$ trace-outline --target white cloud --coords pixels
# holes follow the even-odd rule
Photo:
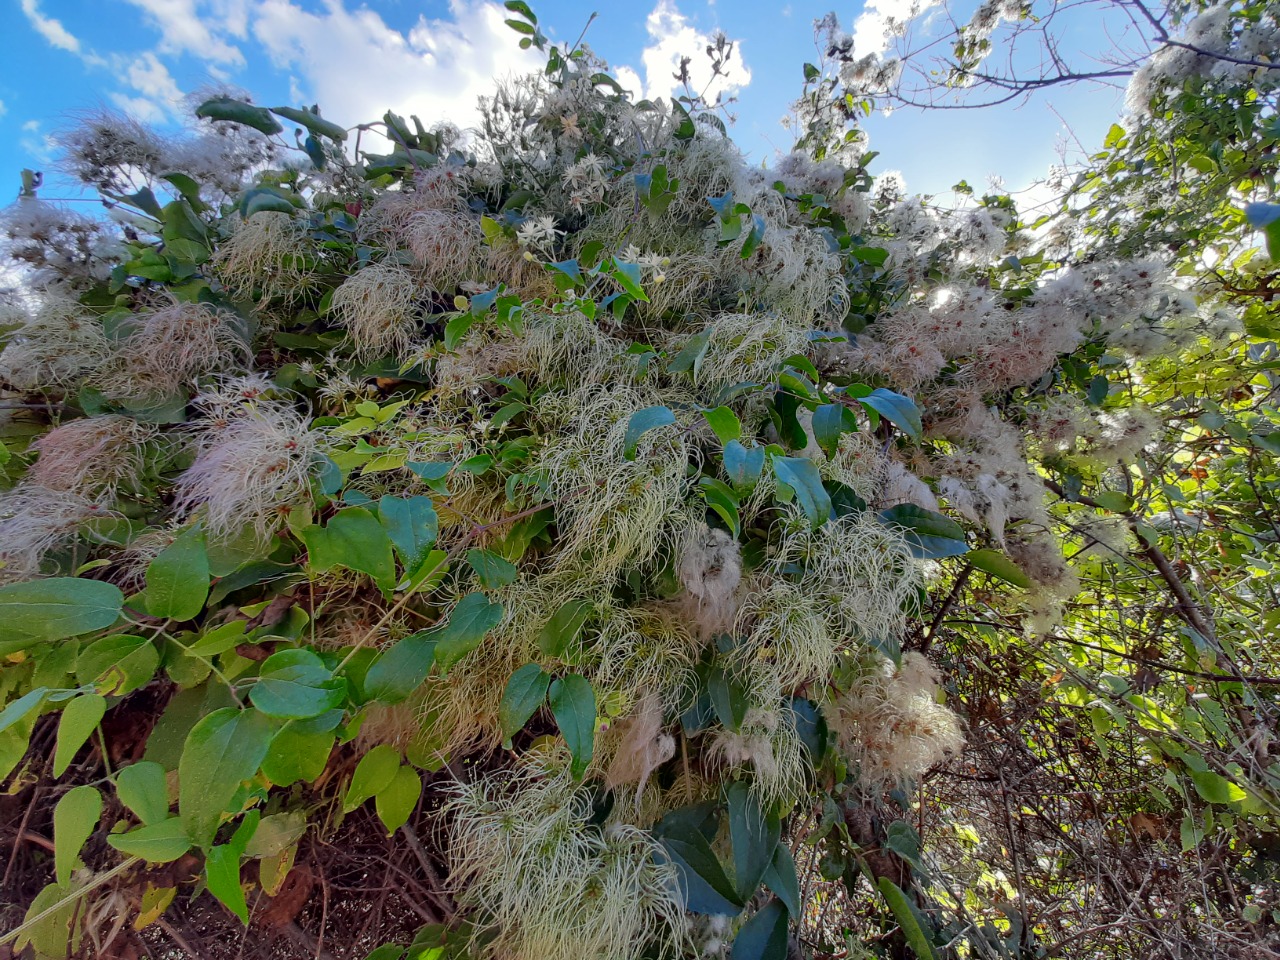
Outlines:
[[[81,49],[79,40],[68,31],[58,19],[44,16],[39,7],[39,0],[21,0],[21,9],[33,28],[43,36],[52,46],[79,55]]]
[[[742,58],[741,43],[736,43],[728,66],[729,76],[714,76],[705,50],[713,41],[711,36],[698,32],[680,12],[673,0],[659,0],[645,21],[651,43],[643,51],[641,56],[645,74],[645,95],[649,98],[673,95],[684,92],[675,75],[679,73],[682,56],[690,56],[689,72],[692,89],[713,101],[718,93],[730,97],[750,83],[752,73]]]
[[[887,52],[895,38],[901,35],[909,21],[930,9],[940,4],[941,0],[866,0],[863,10],[854,22],[853,33],[853,53],[859,57]]]
[[[252,9],[252,32],[278,66],[295,72],[297,85],[332,118],[344,125],[376,119],[389,109],[404,115],[417,114],[428,127],[442,119],[464,127],[477,120],[476,98],[492,89],[496,78],[530,72],[543,62],[537,51],[519,51],[515,34],[503,22],[507,15],[498,3],[469,0],[450,0],[450,19],[420,19],[406,34],[389,27],[378,14],[367,8],[348,10],[342,0],[326,0],[322,11],[310,12],[290,0],[265,0]]]
[[[224,32],[241,38],[246,34],[247,17],[243,0],[212,0],[206,3],[199,0],[127,0],[145,13],[150,24],[161,33],[160,52],[172,54],[189,53],[205,61],[242,66],[245,61],[241,51],[224,37]]]
[[[630,94],[633,100],[643,99],[644,91],[644,85],[636,70],[628,66],[620,66],[613,71],[615,78],[621,87]]]
[[[120,91],[111,92],[108,96],[112,103],[134,119],[146,123],[160,123],[177,115],[183,95],[166,66],[162,63],[154,52],[149,51],[131,59],[124,56],[114,56],[111,66],[112,73],[131,88],[133,94]]]
[[[57,146],[51,135],[41,132],[41,122],[33,119],[22,123],[23,134],[19,139],[19,147],[34,160],[37,166],[45,166],[52,163]]]
[[[3,100],[0,100],[0,117],[3,117],[7,112],[7,108]]]

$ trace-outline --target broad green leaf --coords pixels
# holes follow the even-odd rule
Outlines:
[[[674,414],[667,406],[652,406],[634,412],[630,417],[624,439],[624,458],[631,461],[636,458],[638,445],[643,435],[654,429],[675,423],[676,419]]]
[[[379,501],[378,508],[379,518],[394,546],[406,573],[410,576],[419,570],[430,553],[438,534],[438,519],[432,499],[424,496],[402,497],[383,496]]]
[[[54,777],[61,777],[79,750],[97,727],[106,711],[106,698],[96,694],[85,694],[72,699],[64,708],[60,719],[52,770]]]
[[[740,534],[739,498],[728,485],[714,478],[703,476],[698,480],[698,491],[711,509],[717,513],[729,528],[735,540]]]
[[[969,552],[966,556],[967,561],[976,568],[1020,588],[1028,588],[1031,584],[1029,577],[1011,560],[1001,552],[991,549],[981,549]]]
[[[211,845],[222,817],[241,784],[257,773],[279,725],[258,711],[223,707],[198,721],[187,736],[179,764],[179,812],[188,835],[195,844],[207,849]]]
[[[614,259],[614,268],[610,274],[618,283],[626,294],[635,300],[649,303],[649,299],[641,287],[641,272],[639,264]]]
[[[243,619],[236,619],[220,625],[206,632],[186,649],[187,655],[194,657],[211,658],[234,648],[244,641],[245,637],[247,621]]]
[[[693,381],[697,382],[701,366],[707,352],[712,332],[710,327],[689,338],[684,347],[669,362],[667,367],[668,373],[690,373]]]
[[[742,430],[739,419],[732,409],[726,406],[720,406],[715,408],[703,410],[702,413],[708,424],[723,445],[740,439]]]
[[[788,913],[782,902],[775,898],[754,914],[742,927],[735,938],[730,954],[730,960],[785,960],[788,956]]]
[[[262,764],[262,774],[275,785],[288,786],[299,781],[311,782],[318,778],[326,768],[336,738],[332,731],[312,729],[312,724],[307,721],[294,721],[287,724],[273,739]]]
[[[210,568],[202,531],[193,525],[183,532],[150,563],[145,574],[146,586],[145,601],[148,615],[180,621],[191,620],[201,612],[208,596],[210,584]]]
[[[463,597],[454,607],[446,624],[431,631],[436,639],[435,660],[444,674],[451,666],[477,647],[484,636],[501,622],[504,614],[503,606],[499,603],[491,602],[484,593],[472,592]]]
[[[582,777],[593,756],[596,713],[596,703],[595,694],[589,682],[579,674],[571,674],[556,680],[550,685],[548,699],[554,716],[572,755],[571,771],[576,779]]]
[[[0,586],[0,655],[20,650],[42,641],[56,641],[110,627],[118,620],[123,603],[123,594],[115,585],[98,581],[64,577],[36,580]]]
[[[299,840],[307,829],[307,814],[302,810],[293,810],[262,817],[244,849],[243,855],[248,858],[264,858],[277,856]]]
[[[795,864],[790,850],[786,844],[779,842],[775,849],[773,857],[763,876],[763,881],[773,893],[777,895],[786,906],[792,918],[796,920],[800,918],[801,896]]]
[[[920,439],[923,429],[920,412],[914,402],[905,396],[883,388],[877,388],[866,396],[857,399],[863,406],[876,411],[883,417],[896,425],[906,434],[914,439]]]
[[[277,651],[264,661],[260,670],[258,681],[250,688],[249,697],[258,710],[269,716],[291,719],[309,719],[341,705],[346,700],[346,683],[340,678],[335,678],[317,654],[309,650],[296,648]]]
[[[741,912],[743,905],[707,839],[700,832],[688,831],[676,836],[665,835],[659,838],[664,852],[676,868],[678,881],[688,911],[699,914],[735,916]]]
[[[809,459],[774,456],[772,461],[775,475],[779,482],[791,490],[814,528],[819,527],[829,519],[831,511],[831,502],[815,464]]]
[[[337,514],[323,527],[315,526],[301,530],[300,535],[308,549],[308,566],[321,574],[338,566],[368,574],[386,594],[395,587],[395,567],[391,540],[384,528],[370,512],[362,507],[348,507]]]
[[[422,787],[421,776],[411,766],[402,765],[395,773],[390,783],[375,795],[375,807],[377,814],[390,834],[408,821],[421,797]]]
[[[150,682],[160,662],[159,652],[151,641],[139,636],[125,635],[113,635],[97,641],[80,653],[76,667],[77,678],[81,684],[97,683],[99,692],[104,694],[122,696]]]
[[[891,910],[908,944],[919,960],[936,960],[936,954],[917,916],[904,892],[887,877],[881,876],[877,882],[877,887]]]
[[[96,788],[86,785],[73,788],[61,797],[53,811],[55,859],[55,870],[57,882],[64,886],[69,883],[71,874],[79,859],[79,853],[84,843],[97,827],[103,806],[102,797]]]
[[[148,761],[141,761],[125,767],[117,773],[116,788],[118,799],[145,824],[149,825],[163,822],[169,818],[170,804],[165,772],[159,763]]]
[[[902,529],[913,555],[919,559],[938,559],[967,553],[969,549],[963,528],[947,517],[907,502],[880,512],[879,517],[882,522]]]
[[[543,654],[553,657],[561,657],[569,646],[576,640],[583,626],[595,607],[587,600],[573,600],[565,603],[560,607],[539,634],[538,645]]]
[[[28,692],[21,697],[5,706],[0,712],[0,734],[15,726],[40,709],[51,691],[46,687],[39,687]]]
[[[400,767],[400,755],[394,748],[386,744],[379,744],[371,749],[357,764],[342,804],[343,813],[351,812],[390,785]]]
[[[437,629],[417,633],[403,638],[381,653],[366,672],[363,682],[363,691],[368,700],[386,703],[398,703],[403,701],[419,687],[429,674],[436,655],[438,640]]]
[[[494,589],[509,585],[514,582],[518,574],[516,566],[492,551],[484,549],[472,549],[467,552],[466,559],[479,578],[481,585],[487,589]]]
[[[731,484],[735,490],[746,492],[754,488],[763,472],[766,456],[763,448],[747,448],[737,439],[726,442],[724,447],[723,458],[725,470]]]
[[[192,844],[180,817],[173,817],[140,827],[127,833],[108,836],[107,841],[110,846],[128,855],[140,857],[150,863],[168,863],[181,857],[191,848]]]
[[[712,667],[708,680],[708,689],[715,712],[722,725],[734,732],[739,730],[750,706],[750,699],[745,685],[718,664]]]
[[[205,875],[208,890],[247,926],[249,921],[248,908],[240,876],[241,859],[248,842],[255,831],[260,817],[259,811],[255,810],[246,815],[228,843],[214,846],[206,852]]]
[[[1206,802],[1214,804],[1227,804],[1244,800],[1249,794],[1231,781],[1212,771],[1194,771],[1189,771],[1189,775],[1197,792]]]
[[[739,898],[745,902],[752,897],[769,867],[779,844],[781,824],[776,814],[766,812],[760,807],[759,797],[753,796],[748,783],[737,780],[726,789],[729,816],[730,836],[734,865],[735,888]]]
[[[291,107],[272,107],[270,112],[305,127],[312,135],[321,135],[340,142],[345,140],[347,136],[346,130],[338,124],[324,119],[317,113]]]
[[[77,893],[88,881],[73,881],[69,886],[52,882],[45,886],[32,901],[24,917],[21,935],[17,936],[14,943],[15,956],[28,956],[27,946],[32,947],[37,960],[62,960],[68,956],[79,956],[83,930],[83,898],[69,895]],[[47,910],[53,910],[51,914],[36,922]]]
[[[812,425],[814,437],[820,448],[829,456],[834,456],[838,447],[841,434],[858,432],[857,418],[852,410],[841,404],[832,403],[819,406],[813,413]]]
[[[238,123],[254,128],[267,135],[281,133],[283,129],[266,108],[258,107],[244,101],[222,96],[207,100],[195,110],[195,117],[219,121],[226,121]]]
[[[511,740],[515,733],[519,732],[533,715],[545,702],[551,678],[538,664],[530,663],[517,669],[509,679],[499,706],[499,721],[505,749],[511,749]]]

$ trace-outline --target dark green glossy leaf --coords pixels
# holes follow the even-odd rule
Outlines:
[[[74,578],[49,578],[0,586],[0,654],[7,654],[43,641],[55,641],[110,627],[119,618],[124,598],[118,587],[104,582]]]
[[[557,611],[539,634],[538,642],[539,648],[546,656],[561,657],[572,642],[576,640],[584,624],[594,609],[590,601],[577,600],[565,602]]]
[[[466,559],[479,578],[481,585],[487,589],[494,589],[509,585],[514,582],[518,574],[516,566],[492,551],[484,549],[473,549],[468,551]]]
[[[483,637],[503,620],[504,610],[500,603],[491,602],[482,592],[472,592],[463,597],[453,609],[446,625],[432,629],[437,641],[435,660],[443,674],[451,666],[478,646]]]
[[[858,401],[866,407],[875,411],[897,426],[906,434],[914,439],[919,439],[923,430],[920,412],[914,402],[905,396],[883,388],[877,388]]]
[[[145,601],[148,615],[179,621],[193,620],[203,609],[210,588],[210,568],[202,530],[193,526],[186,529],[148,565],[145,575],[146,585]]]
[[[254,705],[265,715],[286,719],[309,719],[341,705],[346,699],[346,683],[335,677],[315,653],[307,649],[282,649],[268,657],[261,667],[258,681],[250,688],[249,695]]]
[[[416,690],[427,677],[435,660],[438,638],[436,629],[417,633],[403,638],[381,653],[366,672],[363,682],[364,694],[368,700],[392,704],[402,702]]]
[[[773,459],[773,468],[778,481],[792,491],[812,526],[816,528],[828,520],[831,512],[831,500],[823,486],[821,477],[815,464],[806,458],[775,457]]]
[[[191,848],[192,844],[180,817],[174,817],[146,825],[125,833],[108,836],[107,841],[110,846],[127,855],[139,857],[150,863],[169,863],[181,857]]]
[[[913,504],[902,504],[883,511],[879,514],[880,520],[889,525],[902,528],[913,555],[920,559],[937,559],[964,554],[969,550],[963,529],[953,521],[937,513]]]
[[[667,406],[653,406],[634,412],[630,417],[624,440],[624,458],[631,461],[636,458],[638,445],[643,435],[654,429],[675,423],[676,419],[674,414]]]
[[[200,105],[195,112],[195,117],[219,121],[230,121],[248,126],[268,135],[280,133],[283,129],[267,109],[228,97],[218,97],[209,100]]]
[[[773,899],[749,919],[738,932],[730,953],[730,960],[786,960],[788,953],[788,913],[780,900]]]
[[[378,516],[394,546],[406,573],[411,575],[418,570],[429,554],[438,537],[438,518],[431,498],[423,496],[401,497],[383,496],[378,503]]]
[[[581,778],[593,756],[596,713],[596,702],[594,690],[585,678],[577,674],[570,674],[555,681],[550,685],[548,699],[554,716],[572,755],[571,769],[575,777]]]
[[[258,711],[224,708],[215,711],[197,722],[187,737],[179,764],[179,812],[189,837],[202,848],[210,847],[222,817],[242,782],[256,774],[278,728],[276,723]]]
[[[370,575],[384,591],[389,593],[395,585],[395,567],[391,540],[386,530],[370,512],[362,507],[349,507],[336,514],[324,527],[312,526],[299,532],[308,549],[308,565],[317,572],[325,572],[336,567],[343,567]]]
[[[746,492],[754,488],[762,474],[765,462],[765,452],[763,448],[747,448],[737,439],[726,442],[724,447],[723,458],[726,473],[733,488],[740,491]]]
[[[551,678],[538,664],[530,663],[518,668],[509,679],[499,706],[499,722],[505,748],[510,750],[512,737],[519,732],[546,700]]]

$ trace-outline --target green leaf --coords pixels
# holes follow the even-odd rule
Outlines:
[[[386,788],[390,785],[400,767],[400,755],[394,748],[386,744],[379,744],[371,749],[357,764],[342,804],[343,813],[349,813]]]
[[[481,592],[472,592],[465,596],[454,607],[447,624],[432,631],[436,637],[435,661],[440,667],[442,673],[468,653],[475,649],[486,634],[500,623],[504,614],[503,605],[491,601]]]
[[[85,842],[95,829],[101,816],[103,804],[101,794],[93,786],[83,785],[72,788],[60,799],[53,811],[55,858],[55,870],[57,882],[64,886],[69,883],[72,871],[79,860],[79,853]]]
[[[438,518],[431,498],[423,496],[402,497],[384,496],[379,500],[378,509],[379,519],[393,544],[407,575],[411,575],[419,570],[429,554],[438,537]]]
[[[763,881],[773,893],[777,895],[786,906],[792,918],[797,920],[801,917],[800,894],[796,867],[790,850],[785,843],[779,843],[775,848],[772,860],[763,877]]]
[[[885,524],[902,528],[912,553],[917,559],[937,559],[965,554],[969,550],[963,529],[953,521],[933,511],[908,503],[893,507],[881,512],[878,517]]]
[[[966,560],[976,568],[1020,588],[1029,588],[1031,584],[1030,578],[1011,560],[1001,552],[991,549],[982,549],[968,552]]]
[[[793,492],[813,527],[818,528],[830,518],[831,502],[815,464],[809,459],[774,456],[772,461],[775,475],[780,482]]]
[[[625,293],[635,300],[649,303],[649,299],[641,287],[641,273],[639,264],[614,259],[614,269],[609,273],[619,284]]]
[[[862,405],[877,412],[900,428],[903,432],[914,439],[919,439],[923,430],[920,412],[914,402],[905,396],[883,388],[877,388],[868,395],[857,399]]]
[[[275,785],[288,786],[300,781],[313,782],[325,771],[335,740],[335,734],[330,730],[314,729],[312,721],[294,721],[287,724],[273,739],[262,764],[262,774]]]
[[[821,404],[813,413],[812,423],[814,438],[820,447],[829,457],[834,455],[838,447],[841,434],[858,432],[857,420],[853,411],[841,404]]]
[[[499,706],[498,716],[505,749],[511,749],[511,740],[515,733],[519,732],[533,715],[545,702],[551,678],[538,664],[530,663],[517,669],[509,679]]]
[[[726,406],[720,406],[713,409],[707,409],[702,411],[704,418],[722,444],[726,444],[740,439],[742,427],[739,419],[732,409]]]
[[[572,757],[571,772],[575,778],[581,779],[593,756],[596,713],[596,701],[594,692],[588,680],[577,674],[570,674],[554,681],[550,686],[548,699],[558,726],[570,750]]]
[[[420,686],[430,672],[437,650],[438,636],[437,629],[417,633],[403,638],[381,653],[366,672],[363,683],[364,693],[367,699],[392,704],[402,702]]]
[[[112,635],[97,641],[81,652],[76,665],[77,679],[83,684],[96,683],[100,693],[123,696],[149,682],[159,665],[160,659],[159,653],[153,643],[143,637],[128,635]]]
[[[595,607],[588,601],[580,600],[565,602],[556,612],[539,634],[538,645],[541,652],[550,657],[561,657],[567,648],[577,637]]]
[[[341,705],[346,700],[346,683],[339,678],[335,678],[317,654],[309,650],[295,648],[281,650],[268,657],[262,664],[257,682],[250,688],[249,697],[257,709],[268,716],[290,719],[309,719]]]
[[[39,687],[28,692],[21,697],[5,706],[0,712],[0,734],[10,729],[41,708],[50,692],[48,687]]]
[[[179,764],[179,812],[189,837],[202,848],[209,848],[223,816],[243,781],[256,775],[278,727],[276,723],[256,710],[245,710],[230,707],[216,710],[197,722],[186,738]]]
[[[214,846],[206,852],[205,877],[208,890],[247,926],[249,921],[248,907],[240,877],[241,858],[249,840],[256,829],[260,816],[259,811],[254,810],[246,816],[228,843]]]
[[[179,859],[193,846],[179,817],[174,817],[141,827],[127,833],[107,836],[107,842],[112,848],[131,856],[138,856],[150,863],[167,863]]]
[[[209,119],[215,121],[229,121],[252,127],[267,135],[281,133],[283,129],[267,109],[225,96],[211,99],[200,105],[195,112],[196,117]]]
[[[708,691],[717,717],[724,726],[735,733],[740,729],[750,705],[750,700],[747,689],[737,676],[733,675],[718,664],[712,667],[708,679]]]
[[[115,585],[99,581],[71,578],[48,578],[0,586],[0,655],[23,649],[39,642],[60,640],[113,626],[119,617],[123,603],[123,594]]]
[[[308,566],[321,574],[336,567],[343,567],[370,575],[385,594],[395,587],[395,567],[391,540],[386,530],[370,512],[362,507],[350,507],[340,511],[323,528],[316,526],[303,529],[299,534],[308,548]]]
[[[737,916],[743,906],[707,839],[700,832],[688,831],[676,836],[662,836],[659,841],[666,855],[676,867],[677,878],[688,911],[699,914]]]
[[[150,563],[145,573],[147,613],[152,616],[181,621],[191,620],[201,612],[207,599],[210,585],[210,569],[202,531],[194,526],[186,529]]]
[[[97,727],[106,711],[106,698],[96,694],[84,694],[70,701],[64,708],[60,719],[52,770],[54,777],[61,777],[81,747]]]
[[[930,942],[908,899],[902,890],[887,877],[880,877],[877,882],[877,887],[891,910],[908,944],[919,960],[936,960],[936,955]]]
[[[1233,782],[1211,771],[1194,771],[1189,771],[1189,775],[1197,792],[1206,802],[1214,804],[1228,804],[1246,799],[1248,794]]]
[[[691,337],[680,351],[668,364],[667,369],[669,373],[690,373],[694,382],[697,382],[701,366],[707,352],[712,332],[712,328],[707,328]]]
[[[676,419],[674,414],[667,406],[652,406],[634,412],[630,417],[624,440],[624,458],[635,461],[639,442],[645,433],[657,428],[675,423]]]
[[[494,589],[509,585],[514,582],[518,574],[516,566],[492,551],[485,549],[470,549],[466,556],[467,561],[477,575],[483,587],[487,589]]]
[[[375,795],[375,807],[377,814],[390,834],[408,821],[417,805],[422,793],[422,784],[420,776],[411,766],[405,765],[399,767],[389,784]]]
[[[745,902],[753,896],[771,863],[781,835],[781,822],[775,813],[766,814],[745,781],[736,781],[727,787],[727,803],[729,815],[730,837],[734,863],[735,886],[739,899]]]
[[[170,804],[165,772],[160,764],[149,761],[142,761],[123,767],[116,776],[116,790],[118,799],[146,825],[158,824],[169,819]]]
[[[339,142],[345,141],[347,134],[346,130],[338,124],[324,119],[317,113],[291,107],[272,107],[270,112],[305,127],[312,135],[325,136]]]
[[[765,452],[763,448],[747,448],[738,440],[734,439],[727,442],[724,447],[723,458],[726,473],[734,489],[745,492],[749,491],[755,487],[763,471],[765,460]]]
[[[739,930],[730,953],[730,960],[785,960],[788,956],[788,913],[781,901],[775,898],[754,914]]]
[[[724,521],[735,539],[740,535],[739,501],[737,496],[729,486],[714,478],[703,476],[698,480],[698,491],[707,503]]]

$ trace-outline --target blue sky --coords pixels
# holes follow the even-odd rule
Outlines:
[[[473,117],[475,98],[500,77],[535,65],[518,48],[498,3],[481,0],[68,0],[0,0],[0,35],[7,41],[0,65],[0,198],[16,192],[21,167],[48,168],[53,153],[49,134],[69,124],[75,112],[106,105],[162,125],[178,123],[181,96],[212,83],[233,83],[269,105],[319,102],[325,115],[348,125],[378,116],[388,107],[421,116],[425,123],[443,117],[465,127]],[[828,12],[830,0],[648,0],[604,7],[588,31],[588,41],[630,87],[649,96],[670,94],[675,85],[670,75],[681,52],[697,53],[717,28],[735,40],[736,139],[757,163],[790,146],[790,135],[779,123],[800,87],[801,65],[816,58],[812,20]],[[873,149],[881,151],[872,171],[900,170],[912,191],[940,193],[962,178],[979,187],[996,174],[1015,190],[1045,173],[1069,127],[1085,146],[1095,148],[1121,109],[1119,93],[1074,86],[1019,107],[947,112],[902,110],[866,121]],[[835,11],[865,50],[877,46],[882,15],[902,10],[913,0],[858,0]],[[586,23],[594,5],[576,0],[536,0],[532,4],[552,39],[574,39]],[[948,33],[944,19],[927,15],[916,26],[923,36]]]

